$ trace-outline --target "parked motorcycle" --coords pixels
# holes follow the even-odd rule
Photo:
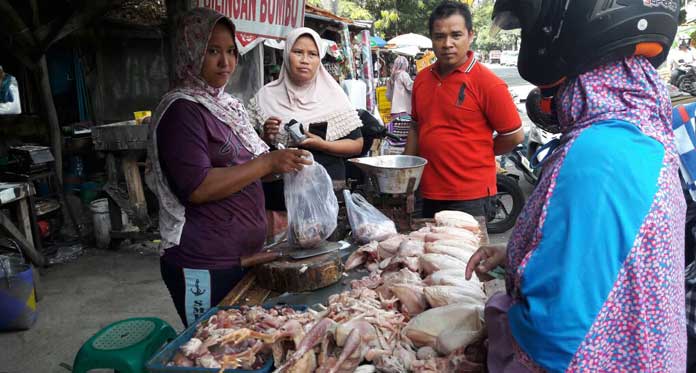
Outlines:
[[[676,68],[682,73],[675,79],[677,80],[672,79],[671,84],[679,88],[679,90],[690,94],[696,97],[696,66],[688,64],[681,64]]]

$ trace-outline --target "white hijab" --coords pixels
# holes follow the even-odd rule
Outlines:
[[[320,52],[320,58],[324,57],[320,36],[312,28],[296,28],[288,34],[285,45],[283,66],[278,79],[267,84],[257,93],[255,99],[262,122],[273,116],[279,117],[283,124],[293,119],[303,123],[306,127],[311,123],[328,122],[326,141],[332,141],[342,138],[357,128],[361,127],[362,123],[343,90],[320,63],[315,78],[307,84],[302,86],[296,85],[290,78],[290,66],[289,60],[291,51],[298,38],[305,35],[311,36]]]

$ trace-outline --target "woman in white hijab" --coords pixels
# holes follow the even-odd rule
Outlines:
[[[360,128],[362,124],[358,115],[341,88],[320,63],[323,56],[320,37],[316,32],[308,28],[298,28],[289,33],[286,40],[283,65],[279,78],[263,87],[251,101],[249,106],[250,118],[266,142],[270,145],[298,146],[313,153],[314,159],[325,167],[334,181],[345,180],[345,158],[360,154],[363,142]],[[284,125],[294,119],[301,123],[308,138],[300,143],[294,143],[285,130]]]

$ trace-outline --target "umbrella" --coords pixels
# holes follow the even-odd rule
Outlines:
[[[393,44],[399,47],[410,46],[416,46],[422,49],[432,49],[432,43],[430,39],[422,35],[411,33],[400,35],[389,40],[387,44]]]
[[[371,36],[370,39],[370,46],[373,47],[382,47],[386,45],[387,43],[385,40],[378,36]]]
[[[415,57],[420,51],[418,47],[413,45],[411,46],[406,46],[393,49],[390,49],[391,52],[396,54],[403,55],[409,57]]]

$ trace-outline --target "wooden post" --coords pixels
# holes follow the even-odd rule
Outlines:
[[[2,211],[0,211],[0,231],[5,231],[13,239],[18,242],[22,249],[24,254],[38,267],[43,267],[47,262],[45,257],[35,249],[33,245],[28,241],[22,233]]]
[[[149,221],[142,180],[141,179],[136,157],[132,152],[128,152],[121,160],[123,173],[125,178],[130,202],[134,208],[137,221],[137,225],[141,225]]]
[[[26,241],[35,247],[36,245],[33,239],[32,230],[32,226],[31,219],[29,214],[28,197],[26,197],[18,201],[17,216],[17,220],[20,225],[20,228],[26,238]]]
[[[61,131],[50,86],[48,70],[45,53],[39,59],[37,74],[38,85],[40,89],[43,107],[48,120],[53,153],[55,160],[56,176],[60,185],[63,185],[62,140]]]

